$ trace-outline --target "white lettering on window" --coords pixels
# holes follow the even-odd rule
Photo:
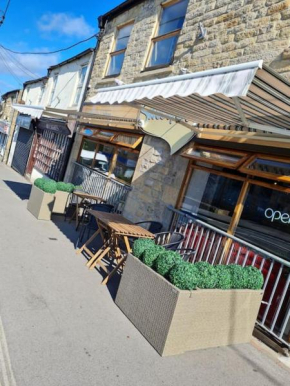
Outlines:
[[[264,213],[264,214],[266,218],[271,220],[271,222],[278,221],[279,221],[285,224],[290,224],[290,214],[286,213],[281,213],[280,211],[276,211],[271,208],[267,208]]]

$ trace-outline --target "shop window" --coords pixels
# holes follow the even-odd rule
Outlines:
[[[262,177],[284,182],[290,182],[290,161],[282,158],[269,157],[261,155],[255,155],[249,159],[246,163],[242,165],[239,170],[247,174],[259,177]]]
[[[126,150],[124,149],[118,149],[116,165],[114,169],[113,174],[116,178],[120,179],[125,182],[130,183],[133,177],[133,176],[136,166],[138,159],[139,154],[134,152],[134,153]]]
[[[115,133],[113,132],[99,131],[93,136],[99,139],[107,141],[111,140],[114,137]]]
[[[286,193],[257,185],[251,185],[245,202],[244,207],[235,235],[274,254],[286,259],[290,261],[290,193]]]
[[[106,144],[100,144],[97,146],[97,150],[94,158],[93,169],[94,169],[107,175],[109,173],[112,160],[114,152],[114,147]]]
[[[125,146],[135,149],[141,142],[143,138],[142,136],[136,135],[117,134],[112,138],[111,142]]]
[[[208,163],[215,165],[232,169],[236,169],[248,158],[248,154],[246,153],[236,151],[226,150],[211,149],[206,147],[198,146],[197,147],[191,148],[186,151],[182,154],[184,157],[203,162]]]
[[[86,139],[84,139],[82,145],[82,146],[79,157],[79,162],[83,165],[90,167],[93,165],[93,162],[95,154],[96,146],[96,142]]]
[[[182,27],[184,22],[187,7],[188,3],[188,0],[183,0],[171,3],[163,5],[161,17],[157,34],[152,40],[152,45],[150,57],[148,67],[157,67],[167,65],[172,62],[178,38]]]
[[[132,23],[130,24],[129,24],[119,28],[116,40],[115,45],[114,51],[110,54],[110,61],[107,76],[115,76],[120,74],[122,68],[126,50],[130,35],[131,31],[133,27],[133,23]]]
[[[194,169],[181,206],[182,210],[194,215],[197,215],[204,220],[221,229],[227,230],[233,214],[243,182],[239,180],[233,179],[207,171],[196,169]]]

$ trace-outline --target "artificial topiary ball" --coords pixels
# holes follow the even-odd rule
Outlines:
[[[217,281],[216,288],[221,289],[230,289],[231,287],[231,276],[230,271],[227,266],[223,265],[218,265],[216,266],[215,267],[216,274],[217,276]]]
[[[246,288],[251,289],[259,290],[260,289],[263,287],[264,279],[263,274],[255,267],[250,266],[246,266],[244,269],[245,273],[246,271],[247,280],[247,284]]]
[[[57,184],[54,180],[46,180],[43,185],[43,186],[42,190],[47,193],[54,194],[56,192],[56,188]]]
[[[248,276],[247,273],[243,267],[239,265],[232,264],[227,266],[231,276],[231,288],[234,289],[246,289],[248,280],[247,277]]]
[[[199,270],[191,263],[186,262],[182,262],[182,263],[176,265],[170,270],[169,274],[169,278],[170,282],[178,288],[182,290],[193,290],[197,288],[199,281]]]
[[[72,183],[58,182],[57,183],[57,191],[61,191],[70,193],[74,191],[75,187]]]
[[[154,241],[151,239],[141,238],[134,241],[132,249],[132,254],[136,257],[140,259],[144,251],[155,245]]]
[[[165,249],[165,251],[158,255],[157,259],[155,260],[154,267],[155,269],[160,275],[165,276],[169,273],[170,269],[175,265],[181,262],[183,262],[183,260],[180,254],[176,252],[172,251],[166,251]]]
[[[216,287],[217,283],[217,274],[214,266],[213,266],[206,262],[199,262],[193,265],[198,269],[199,273],[199,280],[198,287],[204,289],[212,289]]]
[[[154,244],[151,246],[142,253],[141,259],[145,265],[149,266],[147,267],[152,267],[155,261],[160,254],[164,252],[164,247]]]
[[[44,185],[46,179],[42,178],[38,178],[34,181],[34,185],[40,189],[42,190],[43,189],[43,185]]]

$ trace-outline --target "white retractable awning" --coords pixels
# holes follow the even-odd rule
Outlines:
[[[23,114],[29,115],[34,118],[38,118],[39,119],[42,115],[45,107],[28,105],[17,104],[13,104],[12,107],[20,113]]]
[[[182,120],[186,120],[192,123],[192,128],[207,125],[211,127],[218,125],[241,126],[260,131],[290,136],[290,83],[281,76],[268,67],[264,65],[262,61],[255,61],[211,70],[119,86],[99,89],[97,94],[90,101],[101,104],[107,103],[112,104],[132,103],[152,110],[170,115]]]

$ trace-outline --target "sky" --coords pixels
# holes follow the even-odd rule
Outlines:
[[[89,37],[98,32],[97,20],[98,16],[103,14],[120,4],[122,0],[91,1],[53,0],[48,1],[38,0],[11,0],[4,22],[0,28],[0,43],[3,47],[22,52],[49,52],[64,48]],[[48,67],[67,59],[87,49],[96,45],[96,39],[94,38],[89,41],[62,53],[47,55],[22,55],[10,53],[0,47],[0,95],[10,90],[22,88],[22,82],[46,75]],[[0,0],[0,18],[3,14],[8,0]]]

